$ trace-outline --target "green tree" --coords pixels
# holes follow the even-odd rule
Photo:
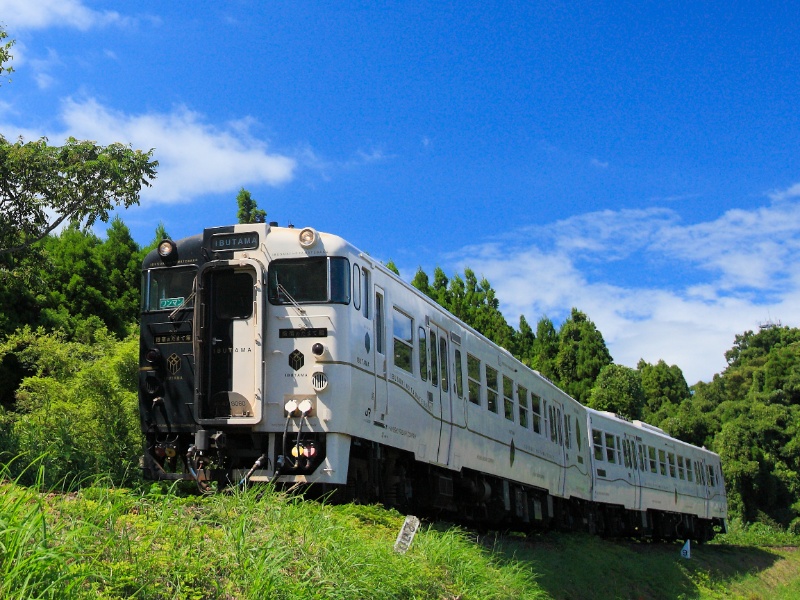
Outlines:
[[[645,400],[640,373],[635,370],[621,365],[609,364],[602,368],[591,391],[587,404],[591,408],[619,414],[630,419],[640,419]]]
[[[258,208],[257,203],[248,190],[241,188],[237,195],[237,202],[238,208],[237,215],[238,223],[242,224],[259,223],[265,223],[267,214],[266,211]]]
[[[411,282],[411,285],[429,297],[433,296],[432,295],[429,279],[428,275],[424,271],[420,265],[417,270],[414,277]]]
[[[11,40],[5,41],[9,38],[7,32],[0,26],[0,77],[5,77],[9,75],[14,71],[13,67],[7,64],[14,56],[10,53],[11,49],[15,43],[15,40]]]
[[[554,381],[558,380],[558,374],[556,370],[556,358],[558,353],[559,341],[558,334],[552,321],[544,315],[537,323],[537,327],[533,350],[532,367],[550,379]]]
[[[400,272],[399,269],[392,259],[390,259],[385,265],[387,269],[393,273],[398,276],[400,276]]]
[[[681,370],[677,365],[668,366],[665,361],[660,360],[654,365],[648,363],[641,359],[636,367],[640,375],[646,401],[643,413],[643,417],[645,421],[654,423],[665,416],[660,414],[663,406],[666,411],[670,406],[677,407],[690,396],[690,390]]]
[[[157,161],[152,160],[153,149],[146,153],[119,142],[102,147],[90,141],[80,141],[70,137],[62,147],[50,146],[45,138],[31,142],[10,142],[0,135],[0,254],[17,252],[44,238],[63,223],[81,224],[84,231],[88,231],[98,219],[107,223],[111,210],[116,206],[128,207],[139,202],[139,194],[143,185],[148,187],[156,174]]]
[[[604,366],[611,364],[612,360],[602,335],[591,320],[582,312],[573,307],[570,316],[562,325],[559,331],[559,347],[555,363],[559,386],[572,396],[583,403],[587,402],[596,379]]]

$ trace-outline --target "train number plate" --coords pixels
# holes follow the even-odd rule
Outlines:
[[[321,328],[279,329],[279,338],[306,338],[327,337],[328,333],[327,328]]]

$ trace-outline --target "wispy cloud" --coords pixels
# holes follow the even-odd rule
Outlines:
[[[770,317],[788,321],[800,312],[800,268],[795,260],[800,242],[800,203],[783,201],[747,210],[731,210],[706,223],[684,224],[677,212],[665,208],[595,212],[539,227],[520,230],[501,240],[466,247],[453,254],[445,270],[460,271],[467,266],[490,280],[503,304],[501,308],[514,325],[520,313],[533,323],[545,314],[557,322],[566,317],[573,306],[585,311],[602,332],[616,362],[634,367],[641,357],[652,363],[660,359],[680,366],[689,382],[708,379],[725,367],[724,352],[731,347],[736,334],[754,328]],[[611,269],[619,269],[623,259],[628,281],[647,281],[647,266],[656,263],[691,275],[682,286],[667,289],[656,284],[609,284]]]
[[[20,29],[40,29],[57,26],[75,28],[82,31],[111,24],[125,24],[130,20],[114,11],[99,11],[89,8],[79,0],[0,0],[0,12],[4,25],[12,31]]]

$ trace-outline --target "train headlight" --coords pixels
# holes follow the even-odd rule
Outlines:
[[[299,238],[300,245],[305,248],[312,246],[318,239],[318,235],[316,231],[312,228],[305,228],[300,231]]]
[[[161,351],[157,348],[151,348],[146,351],[145,355],[145,359],[148,363],[153,364],[160,360],[161,356]]]
[[[158,252],[162,259],[166,259],[173,255],[177,248],[175,242],[169,239],[165,239],[159,244],[158,248]]]

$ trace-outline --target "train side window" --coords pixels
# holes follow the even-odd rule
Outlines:
[[[410,373],[412,372],[412,359],[413,341],[412,337],[413,327],[413,319],[395,307],[393,317],[393,332],[394,342],[393,347],[394,365]]]
[[[362,268],[363,280],[363,314],[365,318],[370,318],[370,272],[366,268]]]
[[[686,461],[686,473],[687,479],[689,482],[693,482],[693,467],[691,459],[687,458]]]
[[[447,341],[444,335],[439,337],[440,355],[441,388],[445,393],[449,388],[448,358],[447,345]]]
[[[455,385],[456,393],[459,398],[463,398],[463,377],[462,354],[460,349],[455,349]]]
[[[565,415],[565,432],[564,443],[566,448],[569,449],[571,448],[571,443],[572,421],[572,415]]]
[[[428,360],[427,335],[424,327],[419,327],[418,332],[419,356],[419,361],[420,377],[423,381],[427,381],[429,376],[428,367]]]
[[[662,476],[667,476],[666,459],[666,454],[665,450],[658,450],[659,464],[659,469]]]
[[[615,438],[614,434],[607,433],[605,435],[606,451],[607,461],[610,463],[617,463],[616,457]]]
[[[383,299],[383,295],[378,292],[375,296],[376,322],[376,351],[381,354],[385,354],[384,343],[384,320]]]
[[[519,411],[519,425],[527,429],[529,427],[528,412],[528,408],[529,404],[528,399],[528,390],[522,386],[518,386],[517,391]]]
[[[711,487],[716,487],[716,475],[714,467],[712,465],[708,465],[708,486]]]
[[[358,264],[353,264],[353,280],[352,284],[353,288],[353,306],[355,310],[360,311],[361,307],[362,282],[361,281],[361,269]]]
[[[479,359],[468,353],[467,359],[468,389],[469,399],[471,403],[481,406],[481,363]]]
[[[488,409],[494,413],[498,413],[498,371],[495,369],[487,365],[486,370],[487,395],[488,405]]]
[[[503,386],[504,408],[504,415],[507,420],[514,421],[514,412],[513,389],[513,380],[507,376],[503,374]]]
[[[685,480],[685,475],[684,458],[678,454],[677,459],[678,471],[678,475],[679,479],[684,480]]]
[[[648,448],[648,453],[650,468],[651,473],[657,473],[656,451],[654,447],[650,446]]]
[[[603,435],[601,431],[593,429],[592,431],[592,435],[594,451],[594,456],[595,460],[600,461],[604,461],[603,440]]]
[[[532,423],[534,432],[541,435],[541,420],[542,416],[541,409],[541,398],[532,392],[531,397]]]
[[[676,478],[676,474],[675,455],[674,453],[668,453],[667,458],[668,458],[669,472],[671,478]]]
[[[438,387],[439,383],[439,359],[438,355],[437,336],[432,330],[430,334],[431,338],[431,381],[433,386]]]

